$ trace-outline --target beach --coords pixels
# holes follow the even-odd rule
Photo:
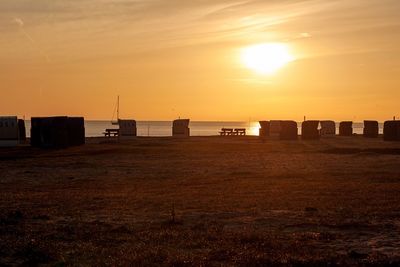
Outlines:
[[[118,142],[114,139],[87,138],[87,145],[60,150],[43,150],[26,146],[0,149],[0,254],[0,265],[30,265],[45,264],[63,266],[79,265],[88,266],[147,266],[151,265],[180,266],[254,266],[277,265],[327,266],[344,265],[357,266],[391,264],[400,264],[400,143],[358,137],[325,137],[315,141],[293,141],[263,140],[255,136],[235,137],[197,137],[183,138],[161,137],[139,137]]]

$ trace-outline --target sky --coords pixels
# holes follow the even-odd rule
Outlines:
[[[400,115],[400,0],[159,0],[0,0],[0,114],[31,117],[56,115],[83,116],[87,119],[111,119],[118,94],[120,96],[120,117],[141,120],[170,120],[180,117],[195,120],[228,120],[237,121],[283,119],[302,120],[304,115],[311,119],[355,120],[374,119],[382,121]],[[247,47],[266,43],[282,43],[287,46],[294,60],[272,74],[261,74],[247,68],[241,59],[241,51]]]

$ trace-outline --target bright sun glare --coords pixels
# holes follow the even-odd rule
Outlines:
[[[279,43],[267,43],[265,44],[259,44],[247,47],[243,49],[241,56],[242,60],[246,67],[255,71],[261,74],[272,74],[285,65],[290,62],[294,60],[293,56],[290,53],[287,45]]]

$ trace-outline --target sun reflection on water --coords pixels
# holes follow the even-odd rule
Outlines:
[[[259,127],[259,122],[258,122],[252,121],[254,122],[249,122],[249,126],[247,128],[247,134],[249,135],[253,135],[257,136],[259,135],[259,131],[260,125]]]

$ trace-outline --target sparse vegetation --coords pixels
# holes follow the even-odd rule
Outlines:
[[[181,140],[166,138],[142,138],[124,143],[100,144],[95,138],[86,146],[61,150],[37,150],[27,147],[0,151],[0,174],[0,265],[101,266],[107,265],[118,266],[231,266],[398,266],[400,262],[399,200],[400,182],[398,144],[358,137],[348,138],[330,138],[315,142],[271,141],[261,142],[256,137],[230,138],[199,137]]]

